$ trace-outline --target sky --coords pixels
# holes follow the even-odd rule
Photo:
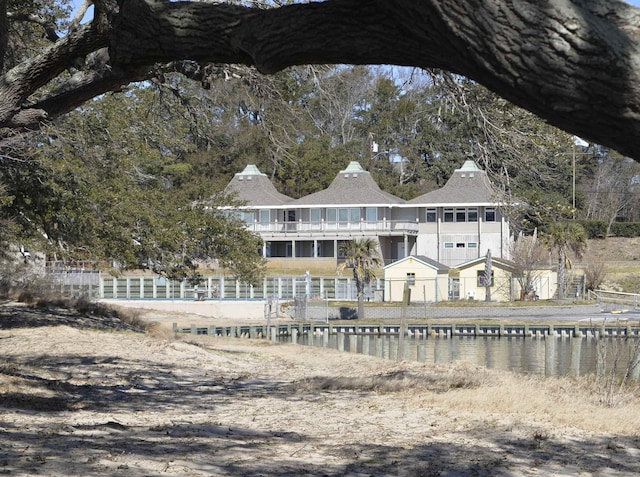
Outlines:
[[[632,5],[640,7],[640,0],[624,0],[628,3]],[[81,2],[81,0],[72,0],[72,2],[74,6],[74,12]]]

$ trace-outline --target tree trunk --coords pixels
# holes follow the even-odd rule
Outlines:
[[[484,275],[485,277],[485,302],[491,302],[492,298],[491,295],[492,277],[493,273],[492,264],[492,257],[491,252],[492,251],[488,250],[486,255]]]
[[[562,300],[565,298],[566,288],[566,277],[565,279],[566,271],[566,257],[565,250],[561,247],[558,251],[558,263],[557,267],[558,283],[558,299]]]
[[[364,293],[362,292],[358,292],[358,311],[357,315],[358,319],[363,319],[365,318],[364,297]]]
[[[157,74],[155,64],[186,60],[215,63],[254,65],[262,72],[271,73],[297,64],[387,64],[440,68],[474,79],[507,99],[568,131],[640,160],[640,10],[619,0],[456,0],[330,0],[263,9],[204,2],[155,2],[140,0],[103,0],[95,3],[96,16],[91,25],[80,25],[38,55],[25,61],[0,77],[0,126],[11,128],[37,126],[42,119],[51,119],[90,98]],[[84,70],[72,75],[64,75],[78,58],[89,58]],[[94,54],[109,43],[109,63],[94,60]],[[57,89],[41,91],[56,79]]]
[[[640,10],[615,0],[541,2],[537,1],[486,0],[334,0],[259,10],[221,4],[160,2],[146,5],[142,0],[129,0],[124,3],[111,39],[112,59],[121,64],[137,65],[185,59],[225,63],[232,62],[255,65],[260,71],[271,73],[292,65],[321,63],[388,64],[442,68],[474,79],[515,103],[539,115],[555,125],[598,143],[611,146],[626,154],[640,156],[640,70],[636,66],[639,48]]]

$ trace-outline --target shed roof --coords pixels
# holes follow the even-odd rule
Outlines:
[[[388,205],[405,203],[406,201],[391,194],[381,190],[368,171],[364,170],[357,161],[351,161],[347,168],[339,172],[327,189],[314,193],[310,194],[292,202],[291,206],[314,205],[352,205],[362,204],[375,205],[379,204]]]
[[[501,268],[510,270],[514,270],[518,268],[518,265],[514,262],[510,260],[499,257],[492,257],[492,265]],[[485,256],[479,257],[457,265],[454,267],[457,269],[464,269],[472,267],[480,264],[484,264],[486,260],[486,254]]]
[[[435,260],[425,256],[419,255],[410,255],[385,266],[384,269],[390,268],[398,265],[405,262],[410,261],[415,261],[424,265],[431,268],[441,272],[448,271],[449,267]]]
[[[495,192],[485,171],[479,168],[475,162],[467,159],[461,168],[455,170],[453,174],[442,188],[426,193],[411,200],[407,203],[416,204],[440,205],[455,204],[497,204]]]
[[[279,192],[271,182],[266,174],[260,172],[258,168],[254,165],[247,165],[242,172],[236,173],[225,189],[225,193],[234,194],[238,200],[245,202],[250,206],[263,207],[283,205],[292,201],[292,198]]]

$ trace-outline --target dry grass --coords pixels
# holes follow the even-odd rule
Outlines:
[[[402,368],[387,371],[383,373],[361,376],[322,376],[308,377],[296,383],[296,388],[308,392],[332,390],[342,390],[372,392],[384,394],[407,391],[420,392],[446,393],[454,389],[476,389],[480,387],[486,374],[484,369],[474,368],[472,372],[467,365],[459,366],[438,366],[419,372]]]
[[[491,372],[489,378],[482,381],[480,387],[453,389],[444,394],[435,393],[430,395],[428,400],[431,405],[445,407],[471,416],[475,414],[501,414],[512,419],[532,419],[536,421],[547,421],[559,426],[569,426],[589,431],[636,435],[640,427],[640,390],[637,386],[628,388],[625,392],[625,398],[616,408],[608,408],[601,405],[597,390],[597,385],[593,377],[584,377],[580,378],[525,376],[504,372]]]

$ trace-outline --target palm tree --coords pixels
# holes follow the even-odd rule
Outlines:
[[[554,222],[548,227],[544,236],[544,241],[547,247],[550,251],[557,250],[558,256],[558,264],[557,268],[558,278],[558,299],[564,299],[566,291],[566,269],[567,265],[572,266],[567,254],[571,249],[577,258],[581,257],[586,248],[587,244],[586,233],[582,225],[575,222],[565,221]]]
[[[353,268],[353,275],[357,291],[358,307],[358,318],[364,318],[364,299],[365,287],[369,284],[376,278],[374,270],[381,267],[383,263],[378,251],[378,243],[372,239],[363,239],[359,240],[354,240],[342,243],[340,247],[341,254],[345,257],[345,261],[338,266],[338,272],[343,272],[345,268]]]

